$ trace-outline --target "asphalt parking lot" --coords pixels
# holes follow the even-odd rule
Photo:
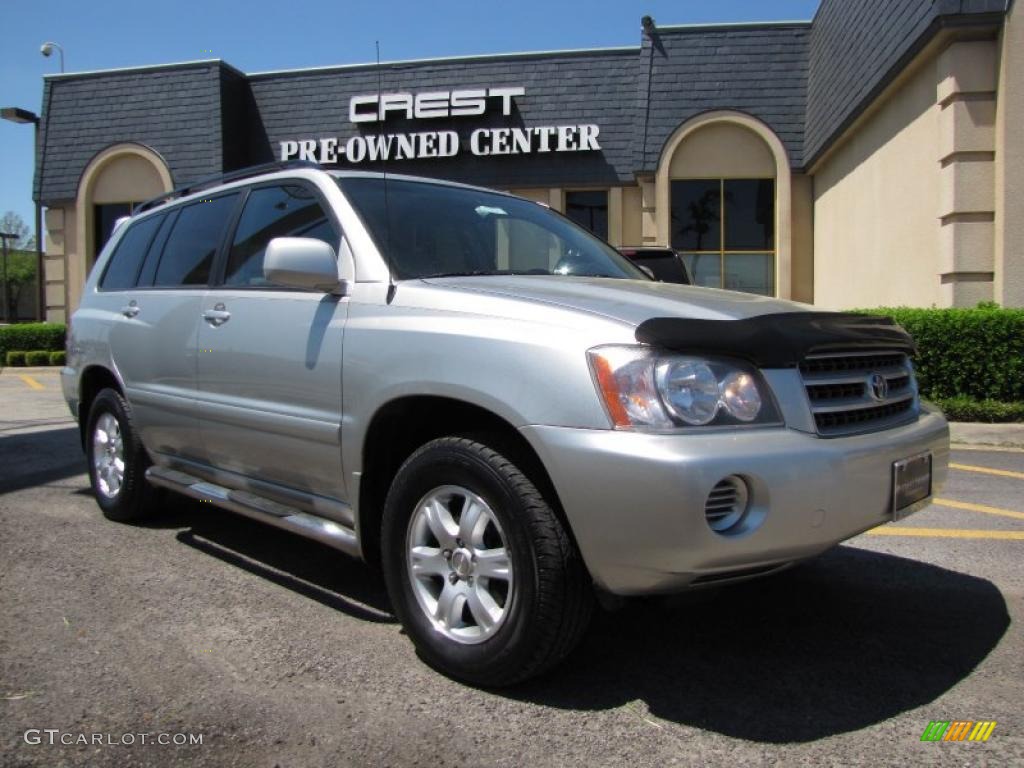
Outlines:
[[[933,506],[771,579],[686,596],[633,602],[617,613],[599,615],[581,648],[552,675],[508,691],[484,692],[447,680],[420,663],[392,616],[380,578],[330,549],[199,504],[180,500],[162,520],[142,527],[105,522],[91,496],[74,425],[66,413],[55,373],[0,373],[0,745],[2,766],[97,765],[388,766],[739,765],[1024,765],[1024,569],[1024,452],[956,449],[949,483]],[[920,741],[929,721],[997,721],[988,742]],[[59,744],[95,733],[114,741],[139,733],[201,735],[203,744]],[[26,739],[27,729],[59,729],[54,746],[44,732]]]

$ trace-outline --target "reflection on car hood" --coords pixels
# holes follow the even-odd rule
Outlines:
[[[715,320],[741,319],[760,315],[813,309],[808,305],[743,293],[692,286],[635,280],[539,275],[515,276],[494,276],[435,278],[424,281],[435,286],[558,306],[602,316],[635,325],[655,317],[674,317]]]

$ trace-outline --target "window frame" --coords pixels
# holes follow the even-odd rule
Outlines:
[[[227,262],[245,207],[252,192],[260,189],[289,186],[298,186],[311,192],[324,212],[334,231],[336,241],[334,245],[336,263],[340,256],[342,242],[345,238],[344,231],[336,214],[319,186],[306,179],[298,178],[277,178],[244,186],[240,202],[229,221],[227,237],[216,257],[211,272],[209,288],[234,291],[260,291],[314,293],[323,293],[317,290],[277,285],[229,285],[225,283]]]
[[[772,257],[772,294],[763,294],[748,292],[752,295],[769,295],[776,298],[779,294],[778,275],[779,241],[778,211],[779,197],[777,176],[688,176],[684,177],[674,177],[669,180],[670,197],[669,206],[669,216],[672,208],[671,187],[672,182],[701,181],[719,181],[719,248],[715,249],[694,250],[677,247],[671,243],[671,229],[669,239],[669,247],[676,251],[683,260],[695,286],[716,288],[726,290],[739,290],[725,287],[726,257],[730,255],[767,255]],[[726,211],[725,184],[728,181],[771,181],[773,186],[772,211],[773,218],[772,235],[773,249],[727,249],[725,234],[727,216]],[[719,255],[719,286],[704,286],[696,281],[696,271],[685,262],[686,256],[706,256]]]

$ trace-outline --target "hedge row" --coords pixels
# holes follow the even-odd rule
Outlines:
[[[1024,403],[1024,309],[1003,309],[991,302],[972,309],[940,309],[884,308],[864,311],[891,317],[912,335],[919,349],[914,361],[922,396],[933,401],[944,401],[952,398],[1009,403]]]
[[[975,400],[963,396],[953,398],[939,399],[932,402],[940,408],[949,421],[995,423],[1024,422],[1024,402],[1004,402],[992,400]]]
[[[38,350],[55,351],[64,350],[65,346],[66,326],[61,323],[26,323],[0,327],[0,360],[9,350]]]
[[[61,366],[65,364],[65,352],[61,350],[34,350],[30,351],[10,350],[5,353],[3,360],[6,366],[14,367],[31,366]]]

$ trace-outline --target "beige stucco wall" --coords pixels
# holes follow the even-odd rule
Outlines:
[[[896,304],[927,306],[939,303],[941,296],[936,257],[939,247],[940,172],[938,107],[936,103],[936,70],[934,58],[894,90],[883,105],[818,166],[814,174],[814,304],[831,308],[869,307]]]
[[[546,188],[514,188],[509,190],[510,193],[539,203],[549,204],[549,190]]]
[[[791,299],[812,304],[814,297],[814,255],[813,226],[814,218],[813,181],[811,177],[803,174],[793,174],[792,179],[792,267],[791,275],[792,285]]]
[[[814,200],[815,304],[838,308],[900,304],[923,306],[970,306],[993,297],[995,196],[997,161],[995,142],[996,98],[996,43],[992,40],[947,40],[914,62],[826,158],[814,168]]]
[[[642,195],[640,186],[623,188],[622,209],[623,222],[622,227],[622,244],[627,245],[643,245],[642,213]]]
[[[748,129],[732,123],[717,122],[701,127],[689,134],[672,156],[669,168],[671,178],[696,178],[701,177],[724,178],[767,178],[776,176],[775,160],[770,149],[760,137]]]
[[[158,196],[165,191],[161,177],[152,163],[138,155],[122,154],[111,159],[103,166],[102,171],[95,181],[92,193],[92,200],[94,204],[138,202]]]
[[[66,310],[68,300],[67,295],[67,265],[66,252],[73,252],[76,240],[74,229],[75,213],[74,206],[55,206],[45,210],[44,225],[45,230],[44,265],[45,287],[45,317],[48,322],[66,322],[69,313]]]
[[[997,102],[995,125],[995,142],[996,164],[995,170],[994,255],[995,271],[994,298],[1007,306],[1024,307],[1024,7],[1016,2],[1009,12],[999,43]]]

